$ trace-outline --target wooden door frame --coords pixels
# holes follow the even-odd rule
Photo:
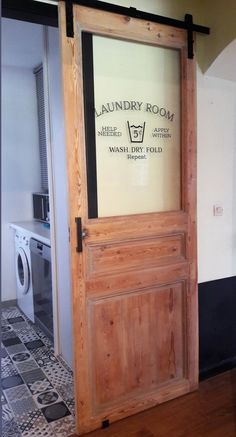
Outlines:
[[[76,254],[77,240],[77,231],[74,217],[82,216],[84,211],[87,211],[87,198],[86,187],[81,187],[81,180],[86,180],[86,172],[84,163],[86,162],[84,120],[83,87],[83,81],[81,64],[82,56],[81,44],[77,36],[70,38],[65,37],[66,25],[65,5],[61,2],[59,8],[59,16],[61,31],[61,43],[63,58],[63,79],[67,87],[64,96],[68,169],[70,214],[71,259],[73,296],[72,297],[73,311],[75,374],[76,409],[79,413],[79,424],[77,420],[77,431],[82,434],[98,428],[102,422],[95,418],[89,424],[88,420],[92,413],[88,411],[90,402],[89,371],[87,362],[85,358],[88,354],[88,334],[86,330],[87,321],[85,292],[83,286],[83,258],[81,254]],[[194,390],[198,387],[198,306],[196,289],[197,285],[196,213],[196,120],[195,79],[191,81],[187,77],[195,77],[195,61],[187,59],[186,44],[183,44],[183,29],[177,29],[174,33],[173,28],[126,17],[122,17],[125,24],[129,23],[129,31],[125,36],[126,40],[154,44],[153,32],[157,35],[156,39],[157,45],[161,45],[163,36],[165,40],[165,47],[176,48],[176,43],[182,53],[182,75],[183,79],[182,96],[182,102],[192,111],[186,111],[185,127],[182,131],[182,141],[187,146],[182,158],[183,179],[188,182],[182,191],[183,207],[182,221],[188,216],[188,228],[192,237],[186,242],[189,265],[190,287],[188,292],[189,304],[186,310],[189,327],[187,334],[189,347],[187,360],[189,369],[187,369],[188,377],[185,386],[176,386],[175,395],[164,392],[157,398],[146,403],[145,408],[153,406],[160,402],[188,392]],[[117,17],[113,17],[117,24],[115,31],[111,25],[107,31],[107,13],[97,11],[100,20],[94,20],[94,12],[84,6],[80,6],[78,15],[74,10],[74,29],[78,20],[81,30],[93,33],[124,39],[124,28]],[[129,413],[125,409],[108,417],[111,421],[120,419],[144,409],[143,404],[138,404]],[[170,211],[169,216],[171,222],[174,223],[175,213]],[[107,223],[109,219],[103,219],[103,223]],[[189,155],[192,159],[188,160]]]

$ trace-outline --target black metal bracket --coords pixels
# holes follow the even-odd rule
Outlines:
[[[82,241],[82,222],[80,217],[76,217],[75,220],[77,228],[77,244],[76,251],[78,252],[82,252],[83,248]]]
[[[192,15],[188,14],[186,14],[185,17],[185,21],[187,29],[187,35],[188,53],[188,57],[189,59],[193,59],[194,57],[193,45],[194,41],[193,36],[193,19]]]
[[[67,37],[69,37],[73,38],[74,36],[74,32],[73,15],[73,0],[65,0],[66,16],[66,31]]]

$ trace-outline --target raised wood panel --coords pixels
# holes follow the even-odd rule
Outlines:
[[[133,396],[143,392],[148,393],[173,380],[184,378],[185,358],[185,310],[186,302],[183,283],[179,283],[160,288],[156,288],[109,298],[89,301],[90,339],[91,360],[94,412],[110,404],[118,404]]]
[[[167,235],[171,233],[183,233],[187,231],[188,219],[188,215],[183,211],[173,211],[175,212],[155,213],[125,216],[86,220],[83,223],[87,235],[85,243],[98,242],[108,240],[113,240],[115,241],[130,238],[137,238],[137,234],[142,237]]]
[[[86,253],[87,257],[87,273],[89,278],[92,275],[97,275],[114,272],[122,272],[124,268],[129,270],[134,268],[138,269],[153,266],[157,266],[169,262],[175,263],[185,259],[185,249],[184,234],[179,235],[175,235],[135,240],[130,240],[122,242],[117,242],[98,244],[94,244],[88,245]]]
[[[127,271],[117,274],[112,274],[87,280],[87,293],[89,297],[98,295],[103,296],[114,294],[121,292],[129,292],[130,290],[134,290],[162,285],[187,279],[189,272],[189,263],[185,261],[186,262],[180,262],[172,265],[170,264],[158,267],[145,269],[141,269],[133,271]]]

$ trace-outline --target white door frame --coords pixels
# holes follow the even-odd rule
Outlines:
[[[53,312],[54,349],[54,355],[60,355],[61,351],[59,320],[58,283],[57,260],[57,240],[55,220],[55,200],[54,177],[53,157],[52,146],[52,134],[50,121],[51,117],[51,113],[49,93],[48,57],[48,30],[45,25],[43,28],[43,45],[44,49],[43,64],[44,92],[45,108],[45,118],[46,134],[47,154],[48,178],[50,205],[50,230],[51,252],[51,262],[52,284]]]

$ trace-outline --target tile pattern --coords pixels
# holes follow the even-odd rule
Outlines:
[[[34,369],[38,367],[36,361],[32,359],[22,362],[15,363],[15,367],[18,369],[19,373],[24,372],[26,372]]]
[[[64,418],[53,422],[51,424],[52,429],[53,427],[54,432],[57,437],[67,437],[73,434],[74,432],[74,423],[73,418],[72,416],[68,416]]]
[[[53,431],[53,430],[49,425],[44,422],[46,421],[41,421],[36,424],[29,430],[26,431],[21,434],[22,437],[53,437],[57,436]]]
[[[62,400],[57,392],[53,388],[53,390],[43,392],[34,396],[34,399],[37,405],[40,409],[44,407]]]
[[[2,332],[2,340],[6,340],[10,338],[15,338],[17,337],[16,333],[12,330],[6,330],[8,331]],[[6,328],[8,327],[7,325]]]
[[[7,403],[3,405],[2,406],[2,417],[3,421],[11,421],[14,417],[13,413],[9,405]]]
[[[30,396],[30,392],[26,385],[24,384],[20,384],[22,385],[15,386],[9,389],[6,389],[4,392],[6,398],[9,403],[10,403],[13,401],[20,400],[26,398],[27,398]]]
[[[8,353],[8,354],[12,354],[24,351],[26,351],[26,348],[24,344],[22,343],[18,343],[20,344],[16,344],[12,346],[10,346],[6,348]]]
[[[2,437],[21,437],[21,433],[20,432],[17,424],[14,418],[10,420],[6,421],[3,420],[2,427]]]
[[[15,375],[10,376],[3,378],[2,377],[1,384],[3,390],[6,389],[17,386],[24,383],[20,375],[19,374],[15,374]]]
[[[34,427],[40,427],[41,424],[43,426],[45,423],[43,416],[40,410],[36,410],[36,409],[33,411],[28,412],[30,413],[25,413],[21,416],[19,421],[19,425],[18,425],[21,432],[29,431]]]
[[[45,346],[43,347],[37,348],[31,351],[31,354],[35,360],[37,362],[38,366],[43,367],[48,364],[54,362],[54,363],[58,361],[57,360],[53,353],[53,349]]]
[[[32,323],[17,307],[10,307],[3,310],[1,319],[2,329],[2,345],[1,349],[2,417],[3,421],[2,432],[2,437],[66,437],[75,432],[73,377],[72,371],[61,357],[55,357],[52,343],[39,328]]]
[[[61,385],[70,384],[72,383],[72,375],[65,369],[63,367],[60,363],[56,362],[57,363],[52,363],[45,365],[44,370],[44,372],[52,384],[56,387],[60,387]]]
[[[71,414],[68,408],[64,402],[57,402],[57,403],[50,405],[41,409],[46,419],[49,423],[55,421],[55,420],[63,418]]]
[[[37,340],[38,338],[37,334],[31,330],[27,329],[22,329],[22,332],[18,331],[17,330],[18,336],[23,343],[29,342],[30,341]]]
[[[7,378],[5,377],[16,375],[18,372],[16,368],[14,366],[10,357],[9,356],[5,356],[4,359],[2,356],[1,361],[1,377],[3,378]]]
[[[35,403],[29,395],[29,397],[14,401],[11,402],[10,405],[13,411],[15,416],[18,421],[20,421],[23,414],[24,415],[25,413],[29,413],[38,409]]]
[[[28,352],[18,352],[20,353],[13,354],[11,358],[14,363],[19,363],[30,359],[31,357],[30,353]]]
[[[2,339],[2,342],[5,347],[8,347],[21,343],[20,339],[16,336],[12,337],[4,339]]]
[[[3,347],[1,347],[1,359],[2,359],[8,356],[6,349]]]
[[[45,377],[44,379],[35,381],[28,384],[28,386],[30,389],[30,390],[32,393],[33,394],[41,393],[53,388],[53,387],[50,383]]]

